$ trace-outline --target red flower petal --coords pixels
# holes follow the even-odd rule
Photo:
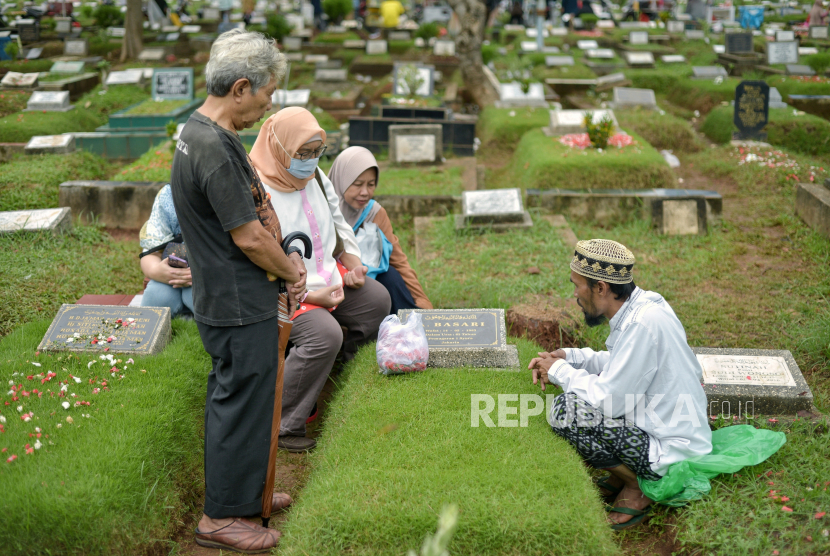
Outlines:
[[[789,506],[782,506],[781,510],[787,512],[793,512],[793,509],[788,507]]]
[[[814,516],[815,519],[819,519],[823,518],[826,514],[826,512],[822,511],[821,512],[817,512]]]

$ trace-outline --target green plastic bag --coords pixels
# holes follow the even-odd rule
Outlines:
[[[693,500],[702,499],[711,489],[709,479],[723,473],[734,473],[747,466],[754,466],[764,461],[778,451],[786,442],[785,433],[755,428],[749,425],[734,425],[717,430],[712,433],[712,450],[710,454],[678,462],[670,465],[666,474],[658,481],[651,481],[638,478],[640,488],[647,497],[661,504],[669,506],[682,506]]]

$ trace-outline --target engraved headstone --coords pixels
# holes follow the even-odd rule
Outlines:
[[[513,82],[509,83],[500,83],[500,100],[496,102],[495,106],[500,108],[519,107],[549,107],[545,97],[544,89],[541,83],[531,83],[526,94],[522,89],[519,83]]]
[[[799,411],[812,411],[813,395],[791,353],[785,350],[725,349],[708,348],[692,348],[702,368],[703,374],[703,388],[707,396],[709,415],[722,414],[753,418],[757,415],[795,415]]]
[[[811,67],[806,65],[792,64],[786,64],[786,72],[788,75],[815,76],[815,71]]]
[[[717,54],[724,54],[726,53],[726,49],[725,45],[721,45],[715,44],[717,45],[713,45],[713,51]]]
[[[21,42],[30,43],[40,41],[40,22],[32,19],[17,20],[16,29]]]
[[[286,36],[282,38],[282,43],[284,50],[289,51],[299,51],[302,47],[302,38],[294,36]]]
[[[64,135],[42,136],[33,136],[25,146],[24,151],[27,154],[67,154],[75,151],[75,139],[73,134],[65,134]]]
[[[275,107],[284,106],[297,106],[304,107],[309,103],[310,97],[310,89],[301,89],[286,91],[282,89],[277,89],[272,97],[272,103]]]
[[[67,38],[64,43],[64,55],[71,56],[87,56],[89,53],[89,47],[87,39],[83,39],[75,38],[71,39]]]
[[[614,22],[615,21],[602,19],[596,22],[596,28],[599,29],[613,29],[615,26]]]
[[[314,64],[323,62],[327,62],[329,59],[328,55],[314,54],[307,54],[304,59],[305,63]]]
[[[798,41],[788,41],[786,42],[771,42],[767,44],[767,61],[768,65],[781,64],[798,64]]]
[[[775,39],[777,42],[792,41],[796,40],[795,37],[795,32],[791,30],[777,30],[775,34]]]
[[[455,56],[456,49],[455,48],[455,41],[444,40],[442,41],[436,41],[433,47],[433,54],[436,56]]]
[[[776,87],[770,87],[769,106],[770,109],[784,108],[788,108],[788,105],[784,102],[781,94]]]
[[[568,29],[564,27],[555,27],[549,30],[550,34],[550,35],[555,37],[558,36],[567,36],[568,32]]]
[[[55,32],[59,35],[66,35],[71,33],[72,23],[72,19],[68,17],[54,17],[55,25]]]
[[[170,308],[166,307],[136,307],[63,304],[38,347],[39,351],[105,352],[116,354],[153,355],[162,351],[171,338]]]
[[[315,72],[315,81],[326,82],[341,82],[347,80],[347,69],[344,68],[340,69],[317,69]]]
[[[517,188],[501,189],[474,191],[466,191],[462,193],[462,213],[467,224],[520,223],[524,221],[525,211],[523,207],[521,190]]]
[[[661,58],[662,62],[667,63],[686,63],[686,58],[682,55],[662,55]]]
[[[390,31],[388,35],[388,41],[411,41],[411,35],[409,31]]]
[[[156,99],[175,100],[192,100],[194,93],[194,75],[193,68],[155,68],[152,80],[152,98]]]
[[[545,56],[545,62],[547,67],[572,66],[574,65],[574,58],[571,56]]]
[[[701,198],[694,199],[657,199],[652,204],[652,223],[662,235],[704,235],[707,230],[707,215],[706,200]]]
[[[165,49],[162,47],[155,47],[153,48],[146,48],[141,51],[138,57],[139,60],[144,61],[160,61],[164,59],[165,55]]]
[[[584,133],[586,130],[584,123],[585,117],[589,111],[585,110],[550,110],[550,131],[552,135],[557,136],[574,133]],[[614,129],[618,129],[619,126],[615,117],[613,110],[601,109],[591,110],[593,123],[598,123],[606,116],[612,120]]]
[[[753,43],[753,37],[751,33],[728,33],[724,35],[725,48],[726,54],[745,54],[754,52]]]
[[[818,54],[819,52],[818,48],[814,47],[798,47],[798,52],[799,56],[804,56]]]
[[[682,21],[677,21],[673,20],[667,22],[667,32],[674,34],[679,34],[685,32],[685,23]]]
[[[705,34],[703,30],[687,29],[685,31],[685,36],[687,40],[702,40],[705,38]]]
[[[343,42],[343,47],[347,49],[365,49],[366,45],[366,40],[357,40],[351,39]]]
[[[626,61],[629,66],[654,66],[654,57],[652,52],[625,52],[624,55]]]
[[[0,86],[12,88],[31,88],[37,86],[38,82],[39,73],[23,73],[13,72],[9,71],[0,82]]]
[[[32,48],[27,51],[24,57],[28,60],[38,59],[42,55],[43,47],[35,47],[37,48]]]
[[[369,40],[366,44],[366,55],[380,55],[387,54],[388,50],[388,44],[386,40]]]
[[[653,109],[657,108],[654,90],[648,89],[613,87],[613,103],[615,108],[619,108],[639,106],[646,108]]]
[[[183,33],[188,34],[197,34],[201,32],[201,26],[199,25],[185,25],[179,30]]]
[[[538,47],[537,43],[534,41],[522,41],[520,44],[520,48],[522,52],[528,53],[532,52],[536,52]]]
[[[648,44],[649,40],[649,35],[647,31],[631,31],[629,34],[629,45],[644,45]]]
[[[67,207],[57,208],[0,212],[0,234],[17,232],[21,231],[30,232],[48,230],[54,233],[62,233],[71,229],[72,221],[71,209]]]
[[[590,49],[586,51],[585,56],[592,59],[612,59],[616,56],[612,49]]]
[[[389,158],[394,164],[409,163],[433,163],[441,161],[443,148],[443,132],[440,124],[415,124],[411,125],[389,125]]]
[[[693,66],[693,79],[713,79],[717,77],[727,78],[728,74],[723,66]]]
[[[478,368],[497,368],[519,370],[519,358],[516,346],[507,344],[507,331],[503,309],[435,309],[427,310],[415,309],[414,312],[421,313],[429,349],[428,367],[437,368],[471,367]],[[405,309],[399,311],[398,316],[403,322],[413,310]]]
[[[106,32],[108,36],[118,38],[123,38],[126,34],[126,29],[122,27],[109,27]]]
[[[74,108],[69,103],[69,91],[35,91],[29,99],[25,111],[49,111],[64,112]]]
[[[331,25],[325,30],[329,33],[336,34],[342,34],[347,32],[348,31],[347,27],[346,27],[342,25]],[[408,39],[402,39],[405,40],[410,40]]]
[[[809,39],[827,40],[829,35],[828,32],[828,26],[811,26],[809,29]]]
[[[577,48],[581,50],[587,50],[598,49],[599,46],[596,40],[577,40]]]
[[[406,67],[406,71],[412,71],[408,68],[414,68],[417,72],[421,82],[414,94],[420,96],[431,96],[434,91],[434,66],[422,66],[414,63],[408,64],[396,63],[394,67],[393,78],[393,95],[409,95],[410,93],[408,86],[403,78],[402,73]]]
[[[49,71],[51,73],[81,73],[84,68],[84,62],[80,61],[74,62],[62,62],[60,61],[53,64]]]
[[[620,29],[641,29],[649,27],[649,23],[641,21],[622,21],[618,24]]]
[[[108,74],[105,83],[107,86],[126,85],[135,85],[140,86],[145,83],[144,72],[140,69],[128,69],[130,70],[114,71]]]
[[[770,91],[769,85],[763,81],[742,81],[735,90],[735,100],[733,122],[739,131],[735,138],[742,140],[765,139],[767,134],[761,132],[768,122]]]

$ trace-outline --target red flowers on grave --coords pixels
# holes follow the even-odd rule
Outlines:
[[[16,460],[17,459],[17,455],[12,454],[9,458],[7,458],[6,462],[9,463],[10,463]]]

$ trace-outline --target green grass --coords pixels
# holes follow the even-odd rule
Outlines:
[[[314,38],[314,43],[328,43],[341,44],[347,40],[360,40],[360,36],[356,33],[352,31],[348,31],[345,33],[340,33],[322,32]]]
[[[194,322],[173,321],[174,340],[159,356],[140,358],[128,366],[124,355],[114,378],[109,372],[110,365],[98,359],[97,353],[73,356],[34,353],[51,320],[43,320],[23,326],[0,342],[0,376],[5,384],[12,380],[26,389],[43,391],[43,397],[29,395],[0,408],[7,421],[0,442],[3,452],[0,467],[0,489],[3,493],[0,542],[6,555],[78,555],[121,554],[169,550],[167,538],[174,534],[187,509],[200,498],[202,455],[200,434],[206,376],[211,363],[203,348]],[[40,428],[42,447],[27,456],[24,445],[35,443],[36,426]],[[89,406],[62,408],[62,400],[91,402]],[[22,422],[15,407],[21,405],[23,413],[35,412],[31,422]],[[40,372],[54,371],[57,376],[42,386]],[[60,382],[67,382],[70,395],[60,399]],[[4,387],[2,401],[11,400]],[[10,463],[5,462],[12,454],[18,458]],[[29,361],[41,362],[41,367],[32,366]],[[82,379],[77,385],[69,375]],[[87,361],[96,361],[89,369]]]
[[[0,118],[7,115],[16,113],[26,108],[27,102],[31,95],[31,92],[25,91],[3,90],[0,94]]]
[[[382,171],[376,193],[380,195],[460,195],[463,190],[462,171],[459,167],[446,168],[431,166],[432,167],[404,168],[389,168]]]
[[[703,144],[688,121],[667,113],[660,114],[657,110],[626,109],[624,110],[615,110],[615,115],[622,128],[633,131],[645,139],[656,149],[667,149],[682,152],[697,152],[703,148]]]
[[[150,114],[160,115],[167,114],[191,102],[185,99],[177,100],[168,100],[156,101],[152,99],[147,99],[129,109],[125,114],[134,115],[152,115]]]
[[[25,73],[46,72],[50,70],[55,61],[46,59],[30,60],[22,60],[8,60],[0,61],[0,68],[4,68],[10,71]]]
[[[143,278],[137,259],[140,248],[137,241],[116,241],[96,227],[75,224],[72,233],[56,236],[46,233],[21,233],[0,235],[0,298],[4,299],[0,307],[0,337],[24,323],[54,315],[62,303],[73,303],[85,294],[134,294],[141,290]]]
[[[548,109],[535,108],[500,109],[491,107],[487,107],[480,114],[476,132],[482,144],[482,153],[491,148],[512,150],[516,147],[524,134],[529,131],[549,125],[550,114]]]
[[[404,554],[407,549],[419,549],[426,533],[434,531],[437,516],[444,504],[457,503],[460,510],[458,527],[448,548],[450,555],[472,555],[613,554],[615,549],[602,507],[579,457],[563,440],[553,434],[542,415],[529,418],[527,427],[471,427],[471,394],[511,394],[518,397],[510,406],[517,407],[519,394],[537,394],[526,373],[496,372],[483,370],[437,369],[406,376],[386,377],[378,374],[374,348],[367,346],[344,373],[316,451],[311,457],[313,473],[283,530],[280,554],[286,556],[313,554],[318,556],[348,554],[375,555]],[[528,341],[519,341],[520,359],[526,364],[539,348]],[[518,425],[518,417],[508,417]]]
[[[661,94],[670,102],[678,106],[691,110],[698,110],[702,113],[707,113],[722,102],[734,100],[734,91],[740,80],[736,78],[725,78],[721,84],[715,84],[713,80],[693,80],[688,77],[692,74],[691,66],[683,64],[677,64],[649,70],[626,71],[626,75],[632,80],[634,87],[652,89]]]
[[[809,114],[795,116],[791,108],[769,110],[769,121],[766,127],[769,143],[796,153],[804,154],[821,158],[826,163],[830,163],[830,122],[820,117]],[[701,128],[708,138],[717,143],[726,143],[732,139],[732,132],[737,130],[733,123],[734,107],[730,106],[723,106],[715,109],[707,115]]]
[[[8,115],[0,119],[0,142],[27,142],[32,136],[60,134],[66,132],[74,132],[93,131],[108,121],[109,115],[148,98],[149,94],[141,88],[130,86],[111,87],[104,95],[99,95],[100,85],[75,102],[75,109],[65,112],[28,112]]]
[[[601,152],[592,148],[581,150],[562,145],[557,138],[548,137],[538,129],[526,133],[522,138],[508,167],[508,181],[524,188],[555,189],[633,189],[670,187],[677,181],[662,155],[635,133],[629,132],[636,144],[620,149],[611,146]]]
[[[0,211],[58,207],[59,183],[71,180],[87,180],[106,179],[113,167],[105,160],[85,151],[78,151],[67,155],[17,155],[9,162],[0,164]]]
[[[157,181],[170,182],[173,154],[170,143],[164,143],[164,144],[151,148],[137,160],[124,168],[115,175],[113,179],[128,181]]]

